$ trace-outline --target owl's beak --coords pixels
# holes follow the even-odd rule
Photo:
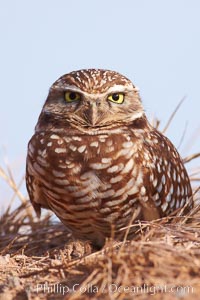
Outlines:
[[[86,114],[87,122],[88,122],[93,126],[95,126],[97,124],[98,118],[98,109],[97,104],[96,102],[92,102],[91,104],[90,102],[90,106],[86,112]]]

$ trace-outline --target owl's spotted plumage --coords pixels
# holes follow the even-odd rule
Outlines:
[[[188,176],[181,159],[175,148],[169,140],[149,124],[146,118],[138,92],[134,85],[125,77],[113,71],[91,69],[72,72],[61,77],[52,86],[39,118],[34,134],[29,143],[28,148],[26,182],[31,201],[37,213],[40,214],[41,207],[51,209],[72,232],[76,237],[89,239],[97,245],[103,245],[105,238],[111,236],[111,227],[115,232],[115,237],[121,239],[124,235],[124,231],[119,230],[137,219],[150,220],[165,216],[189,202],[192,208],[192,192]]]

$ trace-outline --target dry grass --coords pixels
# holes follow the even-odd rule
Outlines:
[[[138,224],[138,230],[134,240],[121,242],[108,241],[103,250],[97,251],[90,246],[89,242],[73,241],[65,227],[59,223],[53,224],[47,216],[38,222],[35,218],[31,221],[27,218],[26,209],[28,204],[23,204],[12,212],[6,212],[2,217],[0,225],[1,231],[0,254],[0,299],[126,299],[132,299],[136,294],[138,299],[147,299],[149,295],[154,294],[154,299],[197,299],[200,292],[200,284],[199,280],[200,268],[200,211],[198,206],[192,211],[188,217],[173,217],[146,223],[145,222]]]
[[[73,240],[71,235],[63,225],[52,221],[49,214],[44,216],[41,220],[36,219],[35,215],[29,203],[20,192],[18,187],[15,183],[10,170],[5,171],[0,167],[0,176],[4,178],[21,201],[21,206],[13,210],[11,204],[0,218],[0,300],[21,299],[117,299],[147,299],[151,296],[155,299],[199,299],[200,286],[200,210],[197,204],[188,216],[181,217],[181,211],[178,215],[150,222],[142,222],[136,225],[137,231],[134,240],[118,242],[109,239],[103,249],[99,251],[93,249],[89,242]],[[200,176],[200,168],[196,168],[191,175],[192,182],[199,184]],[[200,152],[184,159],[185,163],[200,156]],[[199,188],[194,188],[195,198],[200,200]]]

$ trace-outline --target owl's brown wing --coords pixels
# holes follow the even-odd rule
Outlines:
[[[145,205],[151,212],[154,216],[154,211],[157,207],[158,214],[162,217],[168,215],[175,210],[185,205],[185,203],[191,200],[192,191],[189,179],[185,168],[181,158],[177,151],[170,141],[166,137],[156,130],[152,130],[149,136],[144,142],[144,151],[142,152],[143,158],[144,175],[143,180],[144,183],[143,200],[151,204],[150,210],[148,205]]]
[[[30,200],[33,206],[38,217],[40,217],[41,213],[41,208],[43,208],[50,209],[44,193],[43,190],[43,185],[41,181],[41,176],[45,177],[46,176],[48,175],[48,172],[45,172],[45,169],[42,169],[39,165],[37,161],[39,157],[38,152],[41,154],[41,148],[37,147],[38,141],[38,136],[36,133],[31,139],[29,142],[28,147],[28,151],[26,163],[26,184]]]
[[[26,176],[26,182],[27,188],[31,203],[33,206],[36,213],[39,218],[41,214],[41,208],[43,208],[50,209],[50,207],[48,205],[48,204],[45,199],[45,196],[42,190],[41,183],[35,179],[35,177],[29,174],[29,172],[27,169]]]

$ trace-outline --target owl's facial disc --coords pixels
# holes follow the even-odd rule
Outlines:
[[[141,117],[144,114],[140,99],[137,94],[132,85],[114,85],[102,93],[90,93],[84,92],[76,87],[67,86],[67,90],[64,92],[65,104],[66,105],[65,109],[68,110],[69,108],[69,117],[71,121],[71,125],[73,126],[73,124],[81,121],[82,126],[91,128],[112,126],[113,127],[129,123],[136,119]]]
[[[51,87],[49,95],[43,109],[43,113],[55,119],[56,126],[69,126],[85,129],[96,130],[99,128],[118,128],[122,126],[131,124],[135,120],[141,118],[144,114],[144,112],[138,91],[129,79],[118,73],[113,71],[89,69],[72,72],[61,77]]]

